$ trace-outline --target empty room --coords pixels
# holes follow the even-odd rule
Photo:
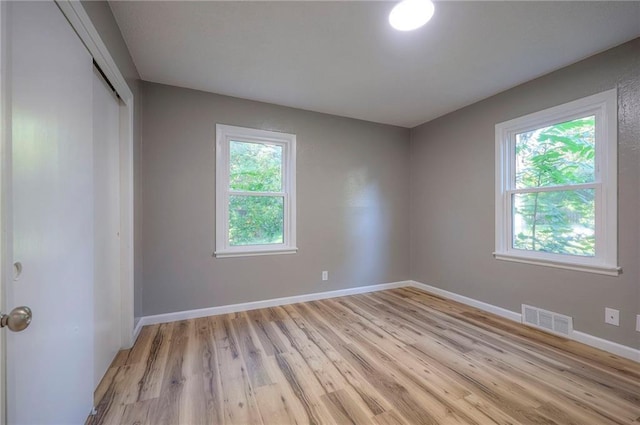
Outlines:
[[[16,425],[473,424],[640,424],[640,1],[269,1],[49,1],[0,1],[0,273],[1,277],[0,424]]]

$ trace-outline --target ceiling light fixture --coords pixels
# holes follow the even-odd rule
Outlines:
[[[410,31],[419,28],[427,23],[433,15],[435,10],[433,2],[430,0],[403,0],[393,8],[389,15],[389,22],[392,27],[400,31]]]

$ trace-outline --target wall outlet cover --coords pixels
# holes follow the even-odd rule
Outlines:
[[[323,281],[327,281],[328,279],[328,271],[322,271],[322,279]]]
[[[640,315],[639,313],[636,317],[636,331],[640,332]]]
[[[607,323],[615,326],[619,326],[619,310],[618,310],[611,308],[605,308],[605,323]]]

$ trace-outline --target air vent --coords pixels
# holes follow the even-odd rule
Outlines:
[[[570,336],[573,329],[573,325],[571,317],[523,304],[522,307],[522,321],[523,323],[546,331],[564,336]]]

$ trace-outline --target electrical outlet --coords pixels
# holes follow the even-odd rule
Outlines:
[[[328,271],[322,271],[322,279],[323,281],[327,281],[328,279]]]
[[[619,326],[619,310],[614,309],[610,308],[605,308],[605,323],[611,324],[612,325]]]
[[[640,313],[638,316],[637,314],[636,321],[636,331],[640,332]]]

